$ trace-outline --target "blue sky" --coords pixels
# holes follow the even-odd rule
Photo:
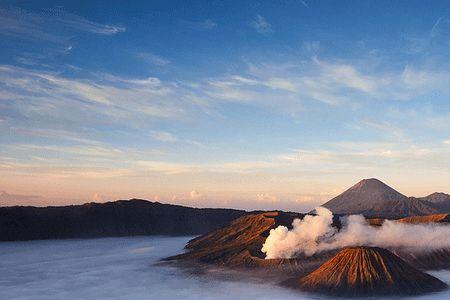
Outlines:
[[[59,204],[136,197],[200,206],[219,206],[253,208],[307,209],[327,200],[362,178],[377,177],[408,195],[423,195],[436,191],[449,192],[450,168],[450,8],[445,1],[283,1],[134,1],[125,7],[118,2],[76,1],[2,1],[0,8],[0,187],[4,203]]]

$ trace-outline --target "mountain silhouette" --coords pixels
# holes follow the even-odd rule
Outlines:
[[[248,214],[241,210],[226,209],[194,208],[176,205],[165,204],[135,199],[100,203],[88,203],[81,205],[42,207],[22,206],[0,207],[0,241],[30,240],[41,239],[82,238],[146,235],[198,235],[222,227],[238,217]]]
[[[362,214],[368,217],[397,218],[420,215],[437,214],[442,212],[437,206],[432,203],[422,199],[412,197],[408,197],[400,193],[379,180],[374,178],[362,180],[341,194],[322,205],[336,214]]]

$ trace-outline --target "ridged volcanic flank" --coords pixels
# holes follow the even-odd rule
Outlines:
[[[418,270],[414,268],[392,253],[385,249],[373,247],[351,247],[343,250],[334,257],[325,263],[315,271],[299,280],[298,285],[302,290],[342,296],[364,296],[404,294],[410,295],[443,290],[446,288],[446,284],[434,277]]]

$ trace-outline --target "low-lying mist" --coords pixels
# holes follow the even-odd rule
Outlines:
[[[157,262],[164,257],[181,253],[189,237],[134,237],[132,238],[111,238],[80,240],[62,240],[0,243],[0,299],[17,300],[112,300],[162,300],[243,299],[285,299],[289,300],[300,299],[312,299],[306,295],[276,286],[270,282],[241,277],[236,278],[236,274],[213,269],[201,275],[190,273],[170,265],[161,265]]]
[[[102,239],[16,242],[0,243],[0,299],[17,300],[92,300],[204,300],[242,300],[246,299],[271,300],[282,300],[323,299],[324,297],[286,289],[264,279],[250,278],[253,273],[229,273],[222,269],[212,269],[201,275],[186,272],[174,266],[155,264],[162,258],[182,252],[185,244],[190,238],[184,237],[134,237],[132,238],[106,238]],[[412,299],[450,299],[450,290],[437,294],[432,294]],[[450,283],[450,272],[443,271],[432,274]]]
[[[317,215],[306,215],[303,220],[297,219],[292,222],[293,227],[290,231],[286,226],[279,226],[271,231],[264,244],[261,251],[266,254],[266,259],[283,258],[291,258],[301,254],[308,256],[328,250],[337,249],[348,246],[375,246],[392,249],[406,249],[412,252],[423,252],[450,247],[450,226],[435,224],[411,224],[394,221],[386,220],[378,227],[369,225],[365,218],[361,215],[353,215],[341,218],[342,227],[339,231],[332,226],[333,216],[331,211],[323,207],[316,208]]]

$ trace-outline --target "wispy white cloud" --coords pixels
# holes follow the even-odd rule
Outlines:
[[[320,50],[321,46],[320,42],[318,41],[306,41],[302,43],[302,50],[303,50],[307,53],[311,54],[315,54]]]
[[[169,60],[155,54],[148,52],[144,52],[146,53],[140,53],[136,56],[139,56],[137,57],[151,64],[159,66],[165,66],[171,63],[170,62]]]
[[[438,36],[443,35],[448,34],[448,33],[450,30],[450,19],[442,17],[439,17],[434,24],[431,29],[430,33],[430,37],[433,38],[440,37]]]
[[[99,158],[103,157],[110,158],[114,158],[124,153],[119,149],[111,147],[95,146],[97,145],[89,146],[71,146],[51,145],[21,144],[14,144],[16,145],[9,146],[17,151],[24,151],[38,153],[52,152],[56,152],[68,154],[74,154],[82,157]]]
[[[369,69],[365,70],[359,66],[341,61],[330,61],[314,59],[300,63],[276,64],[250,64],[247,69],[238,74],[197,80],[190,84],[185,84],[181,81],[163,81],[157,77],[139,78],[128,78],[115,76],[108,74],[94,74],[80,78],[69,78],[53,72],[4,65],[0,67],[0,84],[2,88],[2,99],[15,100],[7,105],[21,115],[34,119],[51,116],[53,121],[68,124],[120,124],[130,126],[148,124],[150,118],[180,120],[213,113],[214,109],[222,103],[243,103],[260,107],[278,113],[301,114],[313,100],[330,105],[349,106],[367,104],[371,101],[385,101],[406,100],[438,91],[449,94],[450,88],[446,84],[450,79],[450,72],[407,66],[399,72],[376,72]],[[436,118],[428,124],[436,128],[439,124]]]
[[[174,143],[187,144],[197,146],[204,146],[201,142],[194,140],[185,138],[181,138],[172,133],[165,131],[152,130],[150,134],[151,137],[155,140],[160,142],[169,143]]]
[[[102,24],[91,21],[77,15],[69,13],[62,13],[60,17],[56,19],[58,23],[59,22],[68,27],[78,30],[92,33],[96,34],[107,35],[112,35],[124,32],[126,31],[126,28],[122,26]]]
[[[199,23],[199,24],[203,29],[207,30],[211,30],[217,27],[217,23],[210,19],[208,19],[204,21]]]
[[[92,201],[95,202],[103,202],[104,200],[104,196],[98,193],[94,193],[91,198]]]
[[[7,66],[0,66],[0,84],[11,102],[11,108],[31,119],[49,116],[56,122],[59,118],[63,123],[70,124],[74,122],[85,125],[99,123],[127,123],[131,126],[137,122],[148,123],[148,117],[181,119],[186,116],[184,109],[192,109],[195,105],[190,104],[183,95],[189,95],[189,92],[170,82],[161,82],[158,78],[134,79],[123,78],[107,75],[96,75],[88,79],[66,78],[54,72],[46,72]]]
[[[194,200],[195,200],[199,199],[204,196],[201,193],[196,190],[192,190],[190,193],[190,198]]]
[[[97,145],[100,143],[94,138],[85,137],[90,134],[84,134],[78,130],[77,132],[66,130],[46,128],[32,128],[16,127],[12,126],[8,129],[17,136],[21,135],[23,136],[44,138],[48,141],[49,140],[65,141],[74,142],[78,144]]]
[[[0,191],[0,206],[4,206],[23,205],[38,205],[42,199],[39,196],[31,195],[11,194],[5,191]]]
[[[128,176],[138,178],[152,174],[166,175],[207,174],[246,174],[270,169],[274,167],[280,166],[280,162],[272,161],[243,161],[217,162],[205,161],[198,163],[190,161],[176,162],[166,157],[164,153],[150,149],[142,150],[132,148],[116,147],[104,144],[92,145],[69,146],[54,144],[20,144],[4,145],[0,153],[8,156],[0,156],[0,173],[5,172],[18,175],[31,176],[39,175],[44,177],[59,178],[72,178],[76,179],[91,178],[110,178]]]
[[[316,58],[314,60],[321,70],[321,73],[329,83],[333,82],[349,88],[364,92],[369,93],[373,92],[377,87],[379,79],[372,76],[365,75],[361,73],[354,67],[350,65],[342,63],[337,63],[335,64],[321,61]]]
[[[445,82],[448,82],[450,79],[450,73],[447,71],[434,68],[432,69],[423,68],[419,68],[408,65],[406,65],[401,74],[400,82],[404,84],[406,88],[412,89],[416,92],[422,90],[426,91],[435,90],[442,90],[447,88]]]
[[[405,37],[404,51],[408,54],[414,55],[427,53],[428,57],[432,52],[436,53],[436,49],[440,48],[442,51],[448,47],[448,35],[450,32],[450,19],[442,17],[438,17],[433,24],[427,34],[410,34]]]
[[[64,35],[62,33],[64,29],[69,29],[103,35],[112,35],[126,31],[125,27],[98,23],[72,13],[68,12],[61,8],[55,8],[43,10],[35,12],[17,8],[2,8],[0,11],[0,20],[1,28],[0,33],[14,36],[27,38],[42,39],[55,42]],[[52,35],[51,31],[60,32],[60,36],[56,35]],[[57,26],[60,28],[53,28],[50,26]]]
[[[254,20],[250,22],[250,26],[257,32],[261,34],[269,34],[273,32],[272,26],[264,17],[260,15],[256,15],[255,19]]]
[[[333,105],[344,104],[355,98],[354,93],[360,93],[371,94],[376,87],[375,79],[359,73],[354,67],[343,64],[332,64],[315,59],[307,70],[297,71],[298,66],[283,70],[277,70],[278,66],[264,65],[252,65],[246,76],[233,76],[210,81],[210,88],[207,92],[210,96],[232,101],[253,102],[270,107],[285,107],[292,111],[300,111],[305,100],[314,100]]]
[[[217,24],[214,20],[210,19],[206,19],[202,21],[183,21],[183,27],[191,30],[200,31],[207,31],[214,30],[216,27],[217,29]]]
[[[164,142],[168,142],[173,143],[178,141],[178,138],[172,134],[168,132],[160,131],[152,131],[151,136],[156,140]]]
[[[405,128],[396,124],[391,123],[386,120],[381,120],[365,119],[360,122],[360,124],[363,130],[371,129],[385,134],[390,137],[392,137],[398,139],[404,138],[405,134]]]
[[[279,202],[279,200],[277,196],[267,193],[260,193],[256,195],[256,200],[259,202],[270,202],[274,203]]]
[[[445,158],[450,154],[450,149],[443,147],[437,144],[422,146],[413,143],[401,142],[392,142],[369,141],[365,142],[353,142],[327,143],[321,148],[293,151],[292,153],[280,156],[280,159],[288,161],[294,164],[317,168],[317,169],[330,168],[337,172],[343,172],[347,167],[355,171],[360,170],[364,170],[374,172],[386,172],[393,169],[398,168],[413,170],[426,166],[428,170],[438,170],[450,172],[450,166]]]
[[[425,103],[419,106],[411,106],[405,109],[393,108],[387,109],[384,118],[394,126],[401,127],[405,131],[409,131],[412,135],[423,130],[430,129],[434,131],[444,131],[450,129],[450,121],[445,111],[440,111],[438,107],[434,107],[427,103]]]
[[[432,69],[424,67],[406,65],[403,69],[395,71],[386,71],[382,72],[343,61],[331,61],[323,60],[313,57],[310,61],[288,64],[282,68],[276,64],[251,64],[245,73],[212,80],[206,89],[210,96],[225,100],[257,103],[267,106],[268,103],[289,105],[295,111],[295,105],[298,108],[308,100],[314,100],[333,105],[345,105],[350,106],[355,104],[366,103],[371,100],[376,101],[405,101],[435,92],[450,94],[450,89],[447,84],[450,80],[450,72],[440,69]]]
[[[67,53],[71,51],[73,46],[71,41],[74,36],[86,33],[101,35],[113,35],[127,31],[125,27],[117,25],[104,24],[92,21],[78,15],[69,12],[61,8],[54,8],[36,11],[29,11],[18,8],[0,8],[0,35],[8,36],[21,39],[35,41],[43,41],[63,47],[59,51]]]
[[[305,0],[299,0],[302,5],[306,8],[309,8],[309,5],[307,1]]]

